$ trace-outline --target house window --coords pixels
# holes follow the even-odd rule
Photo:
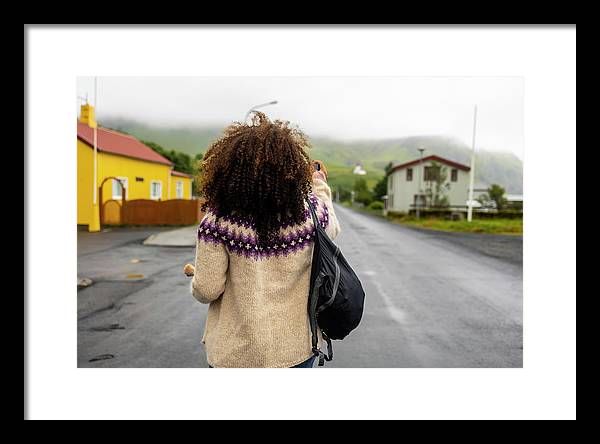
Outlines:
[[[193,197],[193,181],[190,181],[190,199],[194,198]]]
[[[121,185],[118,180],[113,179],[112,182],[112,199],[117,200],[122,200],[123,196],[122,195],[122,190]],[[118,177],[126,191],[128,190],[128,178],[126,177]]]
[[[393,177],[394,177],[392,173],[389,177],[389,187],[390,193],[393,189]]]
[[[457,182],[458,178],[458,169],[452,169],[451,172],[451,181],[453,182]]]
[[[427,181],[437,181],[440,173],[440,167],[428,166],[427,165],[424,169],[424,180]]]
[[[161,181],[153,180],[150,184],[150,198],[154,200],[160,200],[162,197],[162,183]]]
[[[408,168],[406,171],[406,181],[410,182],[411,181],[413,180],[413,170],[412,168]]]
[[[181,181],[177,181],[176,184],[176,198],[179,199],[183,199],[183,182]]]

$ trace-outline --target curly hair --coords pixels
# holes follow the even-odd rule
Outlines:
[[[312,170],[310,158],[305,149],[310,147],[307,137],[298,129],[287,122],[278,120],[270,121],[264,113],[255,112],[250,125],[243,123],[235,122],[224,130],[224,135],[210,146],[204,155],[199,167],[198,181],[200,193],[206,199],[202,207],[203,210],[209,209],[217,215],[225,215],[237,217],[250,223],[256,231],[258,243],[264,245],[275,240],[281,225],[285,223],[302,223],[305,219],[305,201],[311,190],[311,180]]]

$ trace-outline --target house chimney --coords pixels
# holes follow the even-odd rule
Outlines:
[[[95,118],[95,111],[93,106],[87,103],[82,105],[81,104],[80,121],[85,124],[86,124],[91,128],[96,128],[97,124]]]

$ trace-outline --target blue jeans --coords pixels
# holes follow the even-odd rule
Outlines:
[[[315,360],[316,358],[317,357],[313,356],[312,357],[305,361],[291,368],[312,368]]]
[[[317,357],[313,356],[312,357],[305,361],[291,368],[312,368],[315,360],[316,358]],[[209,365],[209,368],[213,368],[213,367]]]

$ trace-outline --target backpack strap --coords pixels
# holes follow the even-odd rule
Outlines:
[[[324,355],[321,351],[321,353],[324,357],[325,360],[330,361],[333,359],[333,348],[331,339],[328,337],[326,333],[322,331],[322,336],[325,341],[326,341],[327,345],[327,355]]]
[[[320,286],[323,284],[323,276],[320,272],[320,244],[317,232],[321,228],[317,217],[315,208],[310,199],[306,199],[311,213],[313,222],[315,229],[315,235],[313,236],[314,246],[311,268],[309,303],[309,320],[312,336],[312,350],[314,355],[318,357],[318,366],[323,366],[325,361],[331,361],[333,357],[333,348],[330,338],[321,329],[322,337],[327,343],[327,355],[319,349],[318,344],[317,304]]]

